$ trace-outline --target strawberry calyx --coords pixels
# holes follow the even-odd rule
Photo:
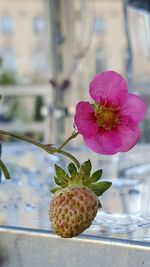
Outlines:
[[[50,192],[54,193],[59,190],[66,187],[87,187],[89,188],[98,196],[102,195],[111,185],[113,183],[106,181],[98,181],[101,179],[102,173],[102,169],[100,169],[91,174],[92,166],[91,161],[89,160],[83,163],[78,170],[73,162],[69,163],[68,168],[68,172],[67,172],[61,167],[55,164],[55,168],[56,176],[54,177],[55,183],[59,186],[50,190],[52,191]]]

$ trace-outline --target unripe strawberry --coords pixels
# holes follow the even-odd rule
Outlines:
[[[66,238],[70,238],[78,235],[88,228],[91,224],[97,213],[98,209],[101,205],[97,196],[102,194],[106,190],[110,187],[111,183],[107,182],[103,182],[95,183],[101,178],[102,170],[97,171],[90,177],[91,165],[91,161],[87,161],[83,163],[78,171],[73,163],[70,163],[68,167],[70,175],[70,177],[63,169],[56,165],[55,168],[57,177],[55,177],[55,181],[58,185],[62,186],[51,191],[55,192],[52,200],[50,206],[50,218],[52,227],[55,232],[60,236]]]
[[[50,218],[52,223],[52,227],[58,235],[65,238],[69,237],[73,237],[78,235],[90,226],[97,213],[99,205],[99,201],[97,197],[93,191],[86,187],[81,187],[77,186],[73,187],[73,184],[71,187],[67,187],[63,189],[58,192],[56,192],[51,203],[50,212]]]

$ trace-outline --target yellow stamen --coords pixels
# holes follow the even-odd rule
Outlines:
[[[102,105],[100,106],[99,106],[95,114],[96,116],[96,121],[98,125],[106,130],[111,130],[118,124],[119,120],[118,111],[115,107],[111,106]]]

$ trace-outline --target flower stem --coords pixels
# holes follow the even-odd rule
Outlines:
[[[76,137],[79,133],[80,132],[74,131],[73,131],[70,137],[65,140],[63,144],[59,147],[58,146],[58,150],[62,149],[68,142]]]
[[[76,165],[79,170],[80,166],[80,163],[79,162],[73,155],[66,151],[59,149],[53,147],[52,150],[54,151],[50,153],[52,154],[57,153],[58,153],[63,155],[71,159]]]
[[[63,155],[69,158],[75,163],[78,168],[80,167],[80,163],[79,162],[73,155],[61,149],[61,148],[65,146],[65,144],[69,142],[72,139],[76,137],[78,133],[74,133],[73,131],[73,134],[58,148],[53,147],[53,145],[51,144],[42,144],[34,140],[23,135],[18,134],[9,132],[7,131],[0,130],[0,135],[6,135],[11,136],[18,139],[25,141],[34,145],[41,148],[47,152],[47,153],[52,154],[58,153]],[[2,170],[2,166],[0,164],[0,166]]]
[[[6,131],[0,130],[0,135],[6,135],[19,139],[27,142],[39,147],[44,149],[45,145],[42,144],[34,140],[23,135],[17,134],[18,133],[13,133]],[[48,146],[52,146],[51,144]]]

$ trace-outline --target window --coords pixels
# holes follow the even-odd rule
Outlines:
[[[1,54],[2,61],[2,65],[5,70],[14,71],[16,70],[16,58],[14,52],[12,48],[4,48],[2,49],[0,54]]]
[[[34,18],[33,21],[33,29],[35,33],[42,33],[45,29],[45,22],[43,18],[44,17],[38,16]]]
[[[98,73],[102,72],[106,70],[105,63],[105,62],[103,58],[97,58],[96,61],[96,73]]]
[[[99,34],[100,33],[104,33],[106,29],[106,27],[105,20],[103,18],[97,17],[94,19],[94,32]]]
[[[96,63],[95,61],[96,67],[96,73],[102,72],[106,70],[106,60],[105,51],[103,47],[101,47],[97,49],[96,54]]]
[[[60,21],[55,21],[54,24],[55,38],[55,40],[56,44],[60,44],[61,45],[64,41],[64,36],[62,34]]]
[[[0,18],[0,31],[3,33],[11,33],[13,30],[13,22],[11,17],[7,16],[4,16]]]
[[[56,67],[58,72],[63,72],[63,55],[60,53],[57,54],[56,63]]]
[[[40,72],[44,73],[44,72],[46,68],[46,57],[43,49],[41,48],[39,48],[35,50],[33,54],[33,67],[36,72]]]
[[[55,0],[54,3],[54,5],[57,10],[60,9],[60,0]]]

